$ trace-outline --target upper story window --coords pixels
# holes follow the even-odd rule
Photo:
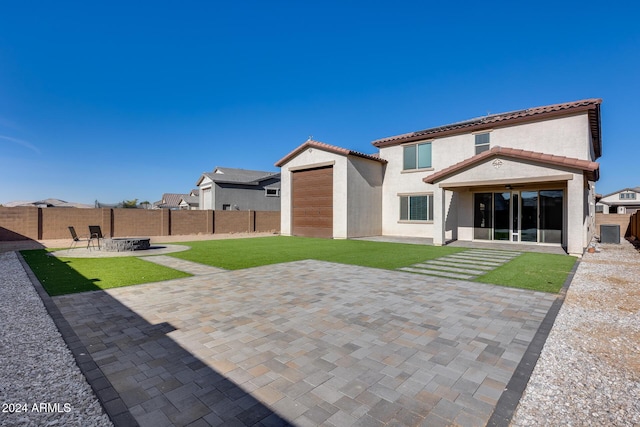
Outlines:
[[[490,133],[484,133],[480,134],[476,134],[475,137],[475,153],[476,155],[481,153],[490,149]]]
[[[619,196],[622,201],[624,199],[629,200],[635,200],[636,198],[636,193],[620,193],[620,195]]]
[[[274,188],[266,188],[265,191],[265,196],[270,197],[279,197],[280,195],[280,189]]]
[[[403,146],[403,170],[408,170],[430,168],[432,167],[432,158],[431,142],[421,143]]]

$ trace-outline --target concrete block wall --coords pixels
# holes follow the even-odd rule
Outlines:
[[[280,229],[280,211],[255,211],[255,232],[278,232]]]
[[[73,226],[80,237],[88,235],[88,225],[97,225],[101,227],[104,236],[117,237],[135,237],[225,233],[267,232],[271,231],[280,232],[280,211],[228,211],[198,210],[184,211],[129,209],[82,209],[70,208],[0,207],[0,240],[5,241],[26,240],[71,239],[68,226]]]
[[[89,234],[88,225],[100,225],[104,234],[107,235],[105,224],[103,223],[105,210],[108,215],[110,209],[83,209],[61,208],[40,208],[41,228],[40,240],[66,238],[70,238],[68,227],[73,226],[79,237],[87,237]]]
[[[209,210],[196,210],[192,211],[186,210],[181,211],[171,211],[171,235],[177,235],[200,234],[212,234],[213,230],[213,211]]]
[[[254,211],[214,211],[214,233],[235,233],[246,232],[254,229]]]
[[[33,239],[35,240],[39,239],[39,215],[40,209],[35,207],[15,208],[0,207],[0,240],[5,241],[9,241]]]
[[[600,233],[600,226],[604,224],[607,225],[620,225],[620,237],[623,238],[630,235],[631,231],[631,214],[608,214],[596,213],[596,233],[599,237]]]
[[[161,215],[163,210],[124,209],[112,209],[113,224],[112,237],[124,237],[128,236],[132,237],[153,236],[169,235],[163,230],[163,219]]]

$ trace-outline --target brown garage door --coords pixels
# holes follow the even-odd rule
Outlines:
[[[333,238],[333,166],[325,167],[294,172],[292,180],[292,234],[299,236]]]

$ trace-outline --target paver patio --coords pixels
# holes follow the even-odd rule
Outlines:
[[[505,387],[556,296],[538,292],[393,271],[308,260],[235,271],[219,272],[171,281],[55,297],[55,302],[98,366],[88,377],[106,376],[94,388],[105,391],[101,396],[112,415],[129,411],[140,425],[326,425],[330,426],[425,425],[485,425]]]

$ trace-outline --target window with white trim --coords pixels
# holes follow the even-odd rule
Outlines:
[[[421,143],[403,146],[403,170],[410,170],[430,168],[432,167],[432,151],[431,142],[424,142],[426,143]]]
[[[400,221],[433,221],[433,194],[422,194],[420,195],[403,195],[399,196],[400,202]]]
[[[475,137],[475,154],[477,155],[481,153],[490,149],[490,134],[488,133],[483,133],[481,134],[476,134]]]
[[[636,198],[636,193],[620,193],[620,195],[619,195],[621,200],[635,200]]]
[[[265,196],[268,197],[279,197],[280,195],[280,189],[274,188],[266,188],[265,191]]]

